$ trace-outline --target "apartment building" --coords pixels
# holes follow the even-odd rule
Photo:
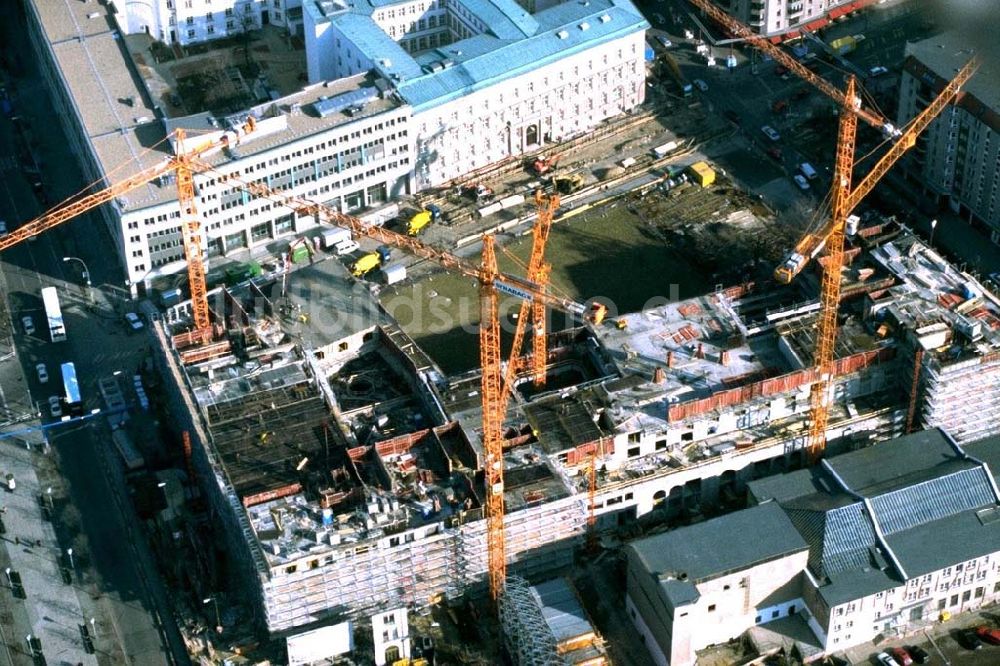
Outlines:
[[[977,227],[988,233],[994,243],[1000,243],[1000,113],[1000,86],[997,81],[997,62],[984,61],[980,69],[964,87],[958,104],[949,107],[928,127],[906,159],[908,175],[917,181],[927,196],[935,203],[945,205]],[[958,33],[946,33],[907,45],[902,75],[897,119],[904,124],[921,112],[974,53],[967,42]]]
[[[1000,598],[1000,526],[994,518],[1000,510],[995,474],[998,458],[996,437],[962,447],[943,430],[927,430],[822,461],[819,466],[748,483],[751,508],[701,524],[636,542],[631,548],[628,575],[629,613],[658,663],[676,666],[694,663],[696,650],[747,633],[752,641],[761,629],[787,637],[806,658],[870,642],[878,636],[906,636],[952,614],[972,610]]]
[[[770,36],[775,42],[799,36],[801,29],[814,31],[826,26],[832,21],[874,4],[877,0],[714,0],[717,5],[761,35]]]

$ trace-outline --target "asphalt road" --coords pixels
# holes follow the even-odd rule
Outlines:
[[[4,399],[11,410],[33,410],[31,402],[42,403],[59,391],[59,363],[71,360],[75,362],[86,409],[100,407],[97,379],[118,370],[132,374],[148,342],[141,335],[129,336],[122,320],[124,276],[116,261],[108,261],[110,238],[97,220],[84,216],[31,241],[2,252],[0,264],[8,288],[4,296],[15,333],[18,356],[3,363],[20,363],[28,382],[3,375]],[[52,438],[69,498],[62,538],[86,545],[78,551],[80,568],[92,573],[97,606],[111,631],[99,637],[98,650],[104,645],[108,663],[148,664],[189,663],[178,630],[172,623],[168,597],[156,570],[110,449],[105,428],[80,428]],[[31,152],[41,167],[47,201],[59,201],[80,189],[85,183],[56,123],[46,118],[52,111],[45,90],[27,55],[31,51],[14,11],[7,11],[0,27],[5,62],[13,64],[15,78],[8,77],[15,112],[31,130]],[[0,216],[11,230],[40,213],[46,200],[40,199],[23,173],[24,147],[10,118],[0,118],[0,154],[16,158],[0,160]],[[39,292],[46,285],[58,286],[69,341],[49,343]],[[91,310],[82,272],[84,264],[89,269],[98,308]],[[26,336],[20,323],[23,316],[33,316],[37,332]],[[45,362],[50,376],[48,383],[40,383],[34,366]],[[67,255],[83,260],[63,261]]]

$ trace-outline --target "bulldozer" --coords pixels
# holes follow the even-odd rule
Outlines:
[[[580,189],[583,185],[584,179],[582,175],[578,173],[560,173],[552,176],[551,181],[551,185],[556,192],[562,194],[571,194]]]

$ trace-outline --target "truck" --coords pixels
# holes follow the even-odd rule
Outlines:
[[[441,209],[432,203],[425,208],[411,217],[407,223],[406,231],[408,235],[414,236],[420,233],[431,221],[439,219],[441,215]]]
[[[363,255],[351,264],[350,269],[354,277],[363,277],[383,264],[388,262],[390,258],[390,250],[386,247],[380,247],[374,252],[370,252]]]
[[[329,250],[334,249],[340,242],[352,240],[351,231],[345,228],[337,227],[336,228],[324,229],[322,233],[322,240],[323,248]]]
[[[652,153],[657,159],[661,159],[677,149],[679,145],[677,141],[670,141],[652,149]]]
[[[863,35],[855,35],[853,36],[845,36],[832,40],[829,45],[835,53],[842,56],[851,53],[856,50],[857,44],[865,38]]]

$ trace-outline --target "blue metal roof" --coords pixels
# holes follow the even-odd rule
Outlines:
[[[391,39],[369,16],[374,9],[399,4],[380,0],[354,0],[339,10],[322,12],[354,45],[373,62],[376,69],[395,84],[402,98],[417,111],[431,108],[514,77],[597,45],[649,28],[648,24],[630,0],[584,0],[567,2],[551,7],[532,16],[513,0],[456,0],[487,26],[486,32],[414,58]],[[446,59],[451,61],[446,67],[434,64]]]
[[[487,35],[482,35],[450,45],[447,50],[461,52],[452,56],[456,66],[443,71],[402,82],[398,85],[401,96],[417,111],[433,107],[526,73],[567,56],[646,28],[648,24],[639,16],[612,6],[580,24],[560,25],[557,30],[547,30],[532,37],[519,40],[500,40]],[[467,42],[475,57],[466,57],[465,50]]]
[[[487,25],[490,32],[500,39],[520,39],[535,34],[539,27],[537,21],[522,7],[512,0],[459,0],[459,4],[463,4],[469,12]]]

